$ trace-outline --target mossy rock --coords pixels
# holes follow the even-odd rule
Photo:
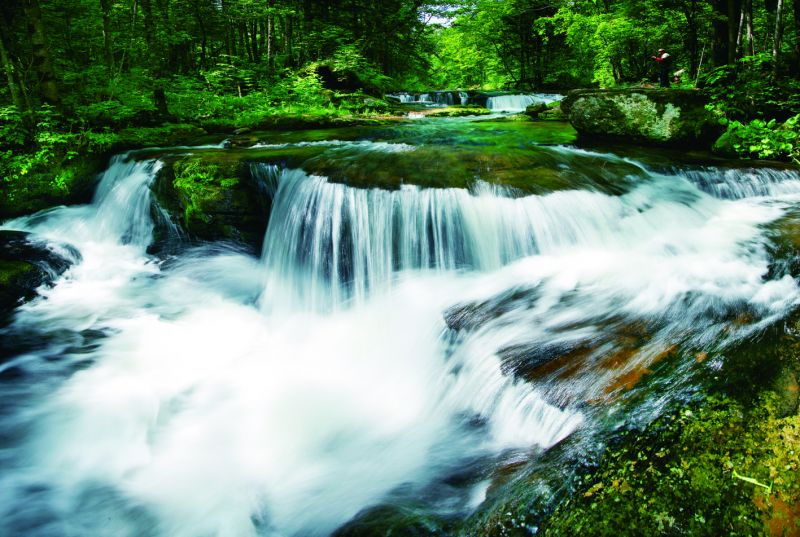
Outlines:
[[[766,391],[754,406],[748,406],[728,398],[713,398],[673,412],[656,421],[644,433],[629,433],[621,443],[609,450],[599,468],[584,477],[582,487],[569,501],[562,504],[542,529],[541,535],[551,536],[584,534],[613,536],[636,535],[795,535],[800,523],[800,426],[798,415],[782,418],[776,412],[774,394]]]
[[[696,90],[665,90],[636,88],[615,90],[572,90],[562,102],[561,109],[567,114],[572,125],[582,137],[615,139],[644,144],[704,148],[710,148],[724,129],[714,115],[706,109],[707,99],[703,92]]]
[[[461,535],[528,536],[533,526],[539,536],[586,535],[609,536],[669,535],[796,535],[800,525],[800,418],[798,414],[798,373],[800,369],[800,315],[795,313],[755,336],[713,357],[703,352],[696,356],[697,367],[708,372],[696,379],[705,386],[705,396],[689,404],[676,403],[643,429],[627,428],[621,433],[611,433],[602,457],[559,485],[536,470],[520,472],[465,523]],[[557,457],[559,446],[545,453],[542,460],[555,459],[560,466],[580,467],[580,461],[565,462]],[[586,452],[581,445],[563,450],[574,455]]]
[[[106,158],[95,155],[88,155],[81,157],[62,161],[50,169],[44,170],[35,169],[25,176],[13,181],[5,182],[0,181],[0,221],[6,219],[33,213],[55,206],[85,203],[91,201],[98,177],[106,165]]]
[[[730,131],[726,131],[713,143],[712,150],[714,153],[724,157],[733,158],[738,158],[738,154],[733,144],[736,142],[736,138]]]
[[[206,134],[205,130],[194,125],[177,123],[168,123],[153,127],[132,127],[121,130],[118,134],[118,139],[112,148],[112,152],[118,152],[133,149],[152,147],[166,147],[189,144],[199,137]]]
[[[11,312],[22,303],[35,297],[40,286],[51,283],[71,265],[72,261],[57,253],[44,242],[34,240],[30,234],[16,231],[0,231],[0,325],[4,324]],[[79,253],[65,246],[64,250],[73,259],[79,259]]]
[[[448,107],[425,112],[426,117],[464,117],[486,115],[490,115],[491,111],[483,107],[475,105],[468,105],[462,106],[458,105],[454,105]]]
[[[333,533],[332,537],[445,537],[452,534],[446,521],[427,514],[423,510],[408,506],[390,506],[386,505],[366,509]]]
[[[169,213],[174,223],[180,226],[189,238],[205,241],[231,240],[259,248],[263,239],[269,215],[269,203],[251,175],[246,161],[228,157],[224,151],[194,155],[166,158],[166,164],[159,173],[153,187],[157,202]]]

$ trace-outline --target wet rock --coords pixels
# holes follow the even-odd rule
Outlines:
[[[206,154],[185,156],[170,162],[159,172],[153,187],[158,204],[185,233],[191,239],[204,241],[231,240],[249,245],[255,249],[259,249],[266,229],[269,213],[269,200],[264,199],[263,193],[250,173],[249,165],[235,154],[228,159],[228,152],[214,152]]]
[[[544,344],[531,343],[514,345],[500,349],[497,354],[501,361],[501,369],[505,375],[519,379],[534,380],[542,367],[566,356],[573,356],[577,351],[582,350],[579,346],[564,344]]]
[[[520,309],[529,309],[533,307],[537,298],[534,288],[519,288],[510,290],[483,302],[477,303],[457,304],[444,312],[444,320],[449,328],[456,331],[475,331],[489,322],[498,318],[509,312]]]
[[[81,256],[76,251],[66,246],[60,247],[60,252],[55,248],[27,233],[14,231],[0,231],[0,326],[11,312],[22,303],[36,296],[38,287],[51,283]]]
[[[665,90],[636,88],[617,90],[577,90],[570,92],[562,102],[561,109],[567,114],[572,125],[582,137],[626,140],[634,143],[688,147],[710,148],[723,130],[716,117],[704,107],[708,101],[702,92],[695,90]]]
[[[537,103],[529,105],[526,109],[524,113],[532,119],[538,119],[540,115],[548,110],[547,104],[543,103]]]
[[[333,533],[333,537],[380,537],[393,536],[416,537],[435,537],[453,535],[447,530],[445,522],[411,507],[385,505],[367,509],[358,514],[350,521]]]

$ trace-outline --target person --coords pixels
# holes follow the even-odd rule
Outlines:
[[[672,58],[662,47],[658,52],[657,56],[652,56],[652,59],[659,63],[660,71],[660,83],[661,87],[667,88],[670,86],[669,73],[672,62]]]

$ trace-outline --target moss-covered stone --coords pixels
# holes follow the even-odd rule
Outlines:
[[[463,106],[457,105],[453,105],[445,108],[431,109],[420,111],[422,113],[427,117],[462,117],[486,115],[490,115],[491,111],[483,107],[475,105],[467,105]]]
[[[244,161],[226,158],[224,151],[179,157],[175,160],[167,159],[167,164],[159,173],[154,186],[154,191],[159,204],[170,213],[173,221],[181,226],[191,238],[199,240],[233,240],[259,248],[268,221],[268,208]]]
[[[443,537],[453,535],[447,521],[432,516],[421,509],[417,509],[412,506],[386,506],[369,507],[333,533],[333,537]]]
[[[730,132],[726,131],[715,141],[712,147],[712,151],[716,154],[726,157],[733,158],[738,158],[738,154],[733,146],[735,140]]]
[[[0,325],[4,324],[12,310],[23,302],[36,296],[36,289],[43,285],[51,282],[69,267],[70,261],[51,250],[43,243],[31,242],[29,234],[15,231],[0,231]],[[78,256],[77,252],[73,252],[74,257]]]
[[[658,90],[637,88],[617,90],[578,90],[570,92],[562,102],[561,108],[568,116],[570,121],[582,137],[621,139],[637,143],[710,148],[723,129],[716,117],[705,107],[707,100],[702,92],[694,90]]]
[[[529,535],[535,530],[538,535],[596,535],[600,536],[679,535],[796,535],[800,529],[800,420],[798,413],[798,374],[800,370],[800,315],[796,314],[716,357],[701,352],[695,357],[698,365],[714,362],[698,380],[705,384],[707,397],[687,405],[677,405],[642,430],[629,429],[613,438],[598,464],[591,464],[571,486],[568,480],[560,485],[542,474],[543,461],[535,471],[519,474],[485,507],[463,525],[461,535],[518,536]],[[563,465],[571,462],[558,459],[558,447],[543,455]]]
[[[654,423],[642,434],[629,433],[633,440],[623,439],[620,446],[610,449],[599,468],[585,477],[581,491],[557,509],[542,530],[543,535],[764,535],[794,535],[800,528],[800,474],[800,416],[780,418],[776,411],[774,394],[766,392],[753,408],[731,399],[709,399],[665,416]]]
[[[53,206],[80,203],[85,203],[91,200],[98,175],[102,172],[107,162],[105,158],[97,155],[89,155],[82,157],[62,161],[50,169],[44,170],[35,169],[26,175],[17,180],[6,182],[0,181],[0,220],[33,213]]]

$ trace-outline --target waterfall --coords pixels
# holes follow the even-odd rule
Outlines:
[[[547,104],[556,101],[561,100],[563,96],[555,94],[518,94],[514,95],[502,95],[489,97],[487,100],[487,108],[495,112],[519,112],[523,111],[529,106],[533,104],[543,103]]]
[[[291,170],[282,173],[265,242],[266,261],[276,279],[274,286],[282,295],[270,299],[269,303],[294,304],[297,300],[323,309],[353,299],[365,300],[371,289],[388,283],[396,272],[417,269],[452,270],[456,269],[493,270],[521,257],[538,253],[547,254],[565,246],[609,242],[618,230],[621,215],[636,208],[626,206],[623,199],[582,191],[512,199],[501,191],[484,184],[474,195],[462,189],[421,189],[407,185],[396,191],[357,189],[330,183],[321,177],[310,177],[301,171]],[[576,202],[584,208],[580,213],[573,210]],[[285,295],[292,289],[296,298]]]
[[[51,210],[34,216],[22,218],[7,224],[14,228],[38,233],[45,238],[73,243],[79,246],[86,243],[111,243],[131,246],[136,252],[143,252],[151,242],[153,226],[150,214],[152,203],[150,185],[161,166],[160,162],[153,160],[137,161],[124,154],[113,158],[108,169],[100,178],[92,205]]]
[[[0,451],[0,533],[11,535],[294,536],[325,536],[365,508],[384,503],[430,502],[429,511],[451,517],[464,515],[486,496],[486,479],[509,452],[533,457],[579,431],[589,439],[594,430],[619,421],[640,392],[618,388],[634,372],[644,370],[672,348],[692,350],[722,345],[784,314],[799,301],[797,284],[790,276],[766,279],[770,262],[765,226],[782,217],[798,192],[795,172],[744,169],[748,187],[732,192],[735,172],[713,169],[643,172],[633,189],[617,196],[595,191],[567,190],[528,196],[482,182],[471,189],[358,189],[299,171],[252,163],[251,168],[273,205],[261,259],[226,244],[186,245],[162,258],[149,254],[154,214],[150,188],[162,163],[114,158],[91,205],[58,208],[3,224],[75,246],[82,257],[57,283],[17,311],[13,324],[0,334],[5,345],[21,342],[18,352],[0,361],[0,427],[5,433]],[[404,157],[415,159],[413,145],[358,141],[346,143],[364,151],[404,151]],[[678,372],[647,406],[655,414],[684,384]],[[542,368],[554,360],[566,360],[567,368]],[[685,369],[696,364],[689,353]]]
[[[416,102],[414,95],[404,92],[393,94],[388,94],[387,97],[392,97],[398,99],[401,104],[410,104]]]
[[[704,169],[676,170],[702,190],[718,198],[734,200],[752,197],[771,197],[792,194],[800,194],[800,171],[789,169],[752,168],[746,169],[733,169],[705,168]]]
[[[434,92],[426,92],[421,94],[417,97],[411,94],[405,92],[392,94],[386,96],[398,99],[401,104],[422,104],[446,106],[451,106],[455,104],[455,92],[447,91],[436,91]],[[469,95],[464,92],[458,93],[461,104],[466,104]]]
[[[469,94],[466,92],[461,91],[463,92],[459,92],[459,94],[460,104],[463,106],[469,104]]]

